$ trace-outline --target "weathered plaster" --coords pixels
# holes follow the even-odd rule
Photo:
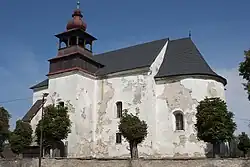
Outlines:
[[[198,104],[198,102],[206,97],[220,97],[224,100],[224,88],[223,84],[213,80],[204,78],[183,78],[179,79],[177,78],[173,78],[170,80],[166,80],[157,85],[156,93],[157,95],[157,121],[158,119],[157,128],[158,146],[158,151],[161,156],[175,156],[173,157],[188,156],[190,157],[195,156],[205,156],[207,144],[203,142],[197,140],[196,133],[194,126],[196,122],[195,113],[196,115],[196,107]],[[184,131],[175,131],[175,117],[173,113],[177,111],[182,112],[184,116]],[[172,145],[169,143],[173,143]]]
[[[116,144],[116,133],[118,132],[119,118],[117,118],[117,113],[116,102],[121,101],[123,108],[135,114],[138,113],[140,118],[148,123],[148,134],[144,142],[138,146],[139,151],[139,155],[146,157],[184,157],[188,156],[200,157],[205,155],[206,144],[197,140],[194,125],[196,121],[195,115],[198,102],[206,97],[213,97],[218,96],[224,99],[224,85],[210,78],[200,77],[193,78],[192,76],[167,79],[157,83],[154,78],[162,64],[168,43],[166,43],[150,67],[146,74],[144,69],[142,73],[134,72],[129,75],[118,75],[114,74],[104,79],[99,79],[92,77],[80,72],[73,72],[50,76],[48,89],[49,95],[47,104],[62,101],[68,106],[70,118],[72,122],[71,132],[68,137],[64,142],[68,142],[68,157],[94,157],[98,158],[119,157],[130,157],[128,143],[123,137],[122,144]],[[175,131],[175,121],[174,112],[182,112],[184,116],[184,130],[180,131]],[[33,120],[33,127],[39,119],[39,113]]]
[[[41,88],[33,90],[33,104],[38,100],[42,99],[42,97],[44,93],[48,93],[48,91],[47,87],[42,87],[44,88]]]

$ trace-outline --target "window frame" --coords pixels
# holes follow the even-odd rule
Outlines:
[[[175,121],[174,124],[175,122],[175,131],[185,131],[185,129],[184,116],[183,112],[178,110],[179,111],[176,111],[173,113]]]
[[[122,109],[123,106],[121,105],[123,105],[121,101],[117,101],[116,104],[116,116],[117,118],[121,118],[122,117],[122,113],[123,107]]]

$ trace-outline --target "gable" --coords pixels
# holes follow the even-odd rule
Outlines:
[[[207,63],[195,45],[190,38],[182,38],[184,39],[180,39],[169,41],[168,47],[162,64],[155,78],[171,77],[175,76],[192,75],[206,75],[218,78],[225,86],[226,82],[226,79],[225,79],[214,72]]]

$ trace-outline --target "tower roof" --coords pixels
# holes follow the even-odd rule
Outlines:
[[[69,30],[79,28],[83,29],[85,31],[87,28],[87,24],[83,21],[82,17],[83,19],[83,16],[80,9],[80,3],[78,0],[77,4],[77,8],[73,11],[72,18],[67,24],[66,29]]]

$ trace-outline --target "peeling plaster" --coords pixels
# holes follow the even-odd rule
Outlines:
[[[85,108],[83,108],[82,111],[81,115],[83,119],[86,119]]]
[[[218,96],[215,84],[214,82],[209,82],[207,88],[208,93],[210,96],[211,97],[217,97]]]
[[[188,109],[192,110],[192,108],[193,104],[197,104],[198,103],[197,100],[193,99],[190,93],[190,90],[186,88],[179,82],[174,82],[176,83],[166,84],[162,93],[158,98],[165,100],[171,110],[169,111],[175,110],[173,109],[179,108],[183,110],[181,111],[186,111],[186,109]]]
[[[105,86],[107,86],[108,87],[106,92],[105,92],[102,100],[99,104],[98,117],[96,133],[102,133],[103,129],[103,125],[108,124],[106,123],[110,124],[110,121],[107,117],[105,120],[105,115],[107,111],[106,112],[107,108],[108,102],[112,99],[114,95],[114,90],[115,92],[114,88],[113,88],[111,83],[108,83],[106,80]]]
[[[69,100],[67,100],[65,104],[65,105],[68,109],[69,113],[75,113],[75,107],[71,104]]]
[[[185,116],[186,120],[188,125],[193,125],[195,122],[196,121],[192,119],[196,119],[195,118],[196,113],[194,112],[190,112],[192,113],[186,113]]]
[[[136,114],[139,114],[140,112],[140,108],[138,107],[135,108]]]
[[[134,97],[133,102],[135,105],[141,103],[142,94],[142,90],[140,89],[143,89],[139,86],[137,86],[135,92],[134,93]]]
[[[198,141],[196,136],[193,132],[189,137],[189,142],[197,143]]]
[[[178,79],[180,78],[167,79],[161,84],[155,82],[154,77],[158,72],[164,57],[167,46],[167,42],[152,64],[148,73],[119,77],[119,76],[102,80],[95,80],[79,74],[74,74],[66,76],[55,77],[49,80],[49,86],[48,90],[42,90],[49,92],[53,100],[63,99],[67,99],[65,104],[69,108],[70,118],[73,122],[72,127],[72,131],[67,140],[69,157],[102,157],[106,158],[111,157],[129,157],[128,142],[122,137],[122,144],[115,144],[118,128],[119,120],[116,116],[116,111],[115,102],[122,101],[123,110],[127,108],[129,112],[138,113],[140,118],[146,121],[148,125],[148,135],[144,142],[139,145],[139,154],[146,157],[186,157],[188,156],[201,157],[205,155],[206,144],[197,140],[194,125],[196,121],[195,116],[197,103],[206,96],[221,96],[224,100],[224,87],[219,83],[212,80],[188,78]],[[173,113],[177,109],[182,111],[184,115],[184,131],[175,131],[174,127],[175,125]],[[37,116],[31,121],[38,122]]]
[[[190,78],[181,80],[178,79],[174,80],[174,79],[167,81],[167,80],[157,85],[156,88],[158,115],[157,138],[159,143],[158,153],[161,154],[180,157],[186,156],[191,157],[204,157],[206,152],[206,143],[197,140],[196,131],[194,124],[196,123],[196,107],[198,104],[198,102],[207,96],[220,96],[223,100],[224,94],[224,87],[221,86],[221,83],[214,81],[210,80],[194,79]],[[173,112],[178,110],[182,111],[184,115],[184,131],[175,131],[175,120]],[[172,145],[169,145],[166,143],[171,141]]]

